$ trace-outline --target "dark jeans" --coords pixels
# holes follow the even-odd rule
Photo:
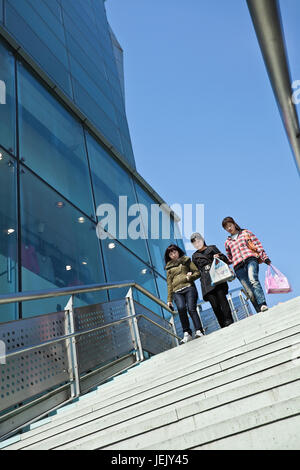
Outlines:
[[[203,331],[199,317],[196,307],[197,304],[198,294],[197,290],[195,286],[191,286],[186,288],[179,292],[173,294],[173,299],[177,307],[183,331],[184,332],[188,332],[191,336],[192,333],[187,312],[188,311],[192,319],[195,330],[200,330],[203,334]]]
[[[216,316],[220,326],[222,328],[229,325],[229,324],[233,323],[233,320],[230,307],[224,290],[222,287],[216,286],[215,290],[205,295],[205,299],[209,301]]]
[[[266,305],[265,295],[259,280],[259,264],[257,260],[250,259],[245,261],[244,265],[235,270],[236,275],[239,280],[247,293],[256,311],[256,312],[260,312],[262,305]]]

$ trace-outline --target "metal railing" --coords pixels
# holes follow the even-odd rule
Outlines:
[[[178,313],[174,312],[160,299],[134,281],[125,281],[108,284],[98,284],[45,291],[20,293],[0,296],[0,305],[5,304],[38,300],[69,295],[70,298],[64,310],[21,320],[0,324],[0,341],[6,342],[5,364],[0,365],[0,438],[5,439],[17,431],[86,393],[111,378],[145,359],[145,355],[154,355],[179,345],[181,331]],[[125,298],[81,307],[74,307],[75,295],[119,288],[129,288]],[[169,321],[138,302],[134,297],[134,288],[171,314]],[[198,303],[199,316],[203,323],[203,302]],[[240,318],[234,316],[235,321]],[[233,292],[241,290],[236,288]],[[234,304],[232,310],[234,314]]]
[[[133,281],[125,281],[109,284],[99,284],[46,291],[20,293],[13,295],[4,295],[0,297],[0,305],[18,302],[31,301],[70,295],[70,299],[63,311],[43,315],[7,323],[0,324],[0,340],[6,344],[5,363],[0,359],[0,438],[5,439],[18,430],[77,398],[115,375],[144,360],[144,354],[153,355],[178,345],[179,338],[176,333],[172,316],[169,322],[139,303],[134,299],[133,290],[137,290],[171,314],[172,312],[165,303],[150,292]],[[129,288],[126,298],[75,308],[74,303],[75,295],[119,288]]]
[[[229,291],[227,297],[231,311],[234,322],[240,321],[241,320],[252,315],[251,309],[248,303],[249,298],[246,292],[241,288],[236,288]],[[216,317],[208,301],[201,300],[201,301],[197,303],[197,309],[200,320],[204,333],[205,334],[209,334],[221,328]],[[174,311],[173,314],[173,319],[175,326],[176,331],[179,336],[183,336],[183,331],[181,325],[179,317],[178,312]],[[204,309],[206,305],[208,308]],[[238,294],[235,297],[234,294]]]
[[[291,75],[288,58],[280,10],[279,0],[247,0],[248,7],[265,64],[281,116],[292,150],[298,172],[300,175],[300,133],[298,116],[295,104],[292,98],[292,90]]]

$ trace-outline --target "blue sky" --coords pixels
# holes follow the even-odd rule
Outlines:
[[[139,0],[107,0],[106,7],[109,21],[124,51],[126,102],[127,116],[138,171],[168,204],[205,204],[205,237],[207,244],[216,244],[222,251],[227,234],[220,224],[225,215],[234,217],[239,225],[254,232],[262,242],[273,264],[289,278],[293,288],[291,294],[267,295],[267,303],[271,306],[300,294],[299,269],[299,239],[300,229],[299,206],[299,177],[262,58],[246,2],[239,0]],[[299,45],[297,23],[300,12],[300,2],[296,0],[284,0],[282,15],[291,66],[292,80],[300,79]],[[260,278],[263,284],[267,265],[261,265]],[[238,281],[234,281],[229,287],[239,287]]]

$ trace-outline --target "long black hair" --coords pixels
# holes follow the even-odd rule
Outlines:
[[[184,256],[185,254],[182,249],[178,246],[174,244],[170,244],[172,245],[169,245],[165,252],[164,258],[165,260],[165,264],[167,264],[170,260],[170,259],[169,255],[171,251],[178,251],[180,257]]]
[[[234,225],[236,229],[236,230],[240,231],[244,230],[240,228],[240,227],[235,221],[232,217],[225,217],[222,222],[222,225],[225,230],[225,226],[229,223],[235,224]]]

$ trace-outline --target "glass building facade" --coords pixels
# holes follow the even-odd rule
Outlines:
[[[127,196],[127,205],[144,204],[150,210],[152,204],[160,203],[136,171],[125,110],[122,50],[107,21],[104,0],[0,0],[0,272],[1,294],[49,289],[115,281],[133,280],[166,301],[166,284],[163,257],[166,247],[171,243],[183,243],[174,235],[179,232],[173,220],[169,239],[151,239],[150,228],[144,223],[140,230],[143,236],[135,239],[123,237],[117,227],[115,239],[100,240],[97,236],[97,207],[102,204],[118,206],[119,196]],[[53,299],[19,305],[12,304],[0,308],[0,321],[4,322],[64,309],[68,298]],[[77,306],[125,296],[126,288],[85,295],[76,298]],[[162,315],[161,309],[141,295],[138,300]]]

